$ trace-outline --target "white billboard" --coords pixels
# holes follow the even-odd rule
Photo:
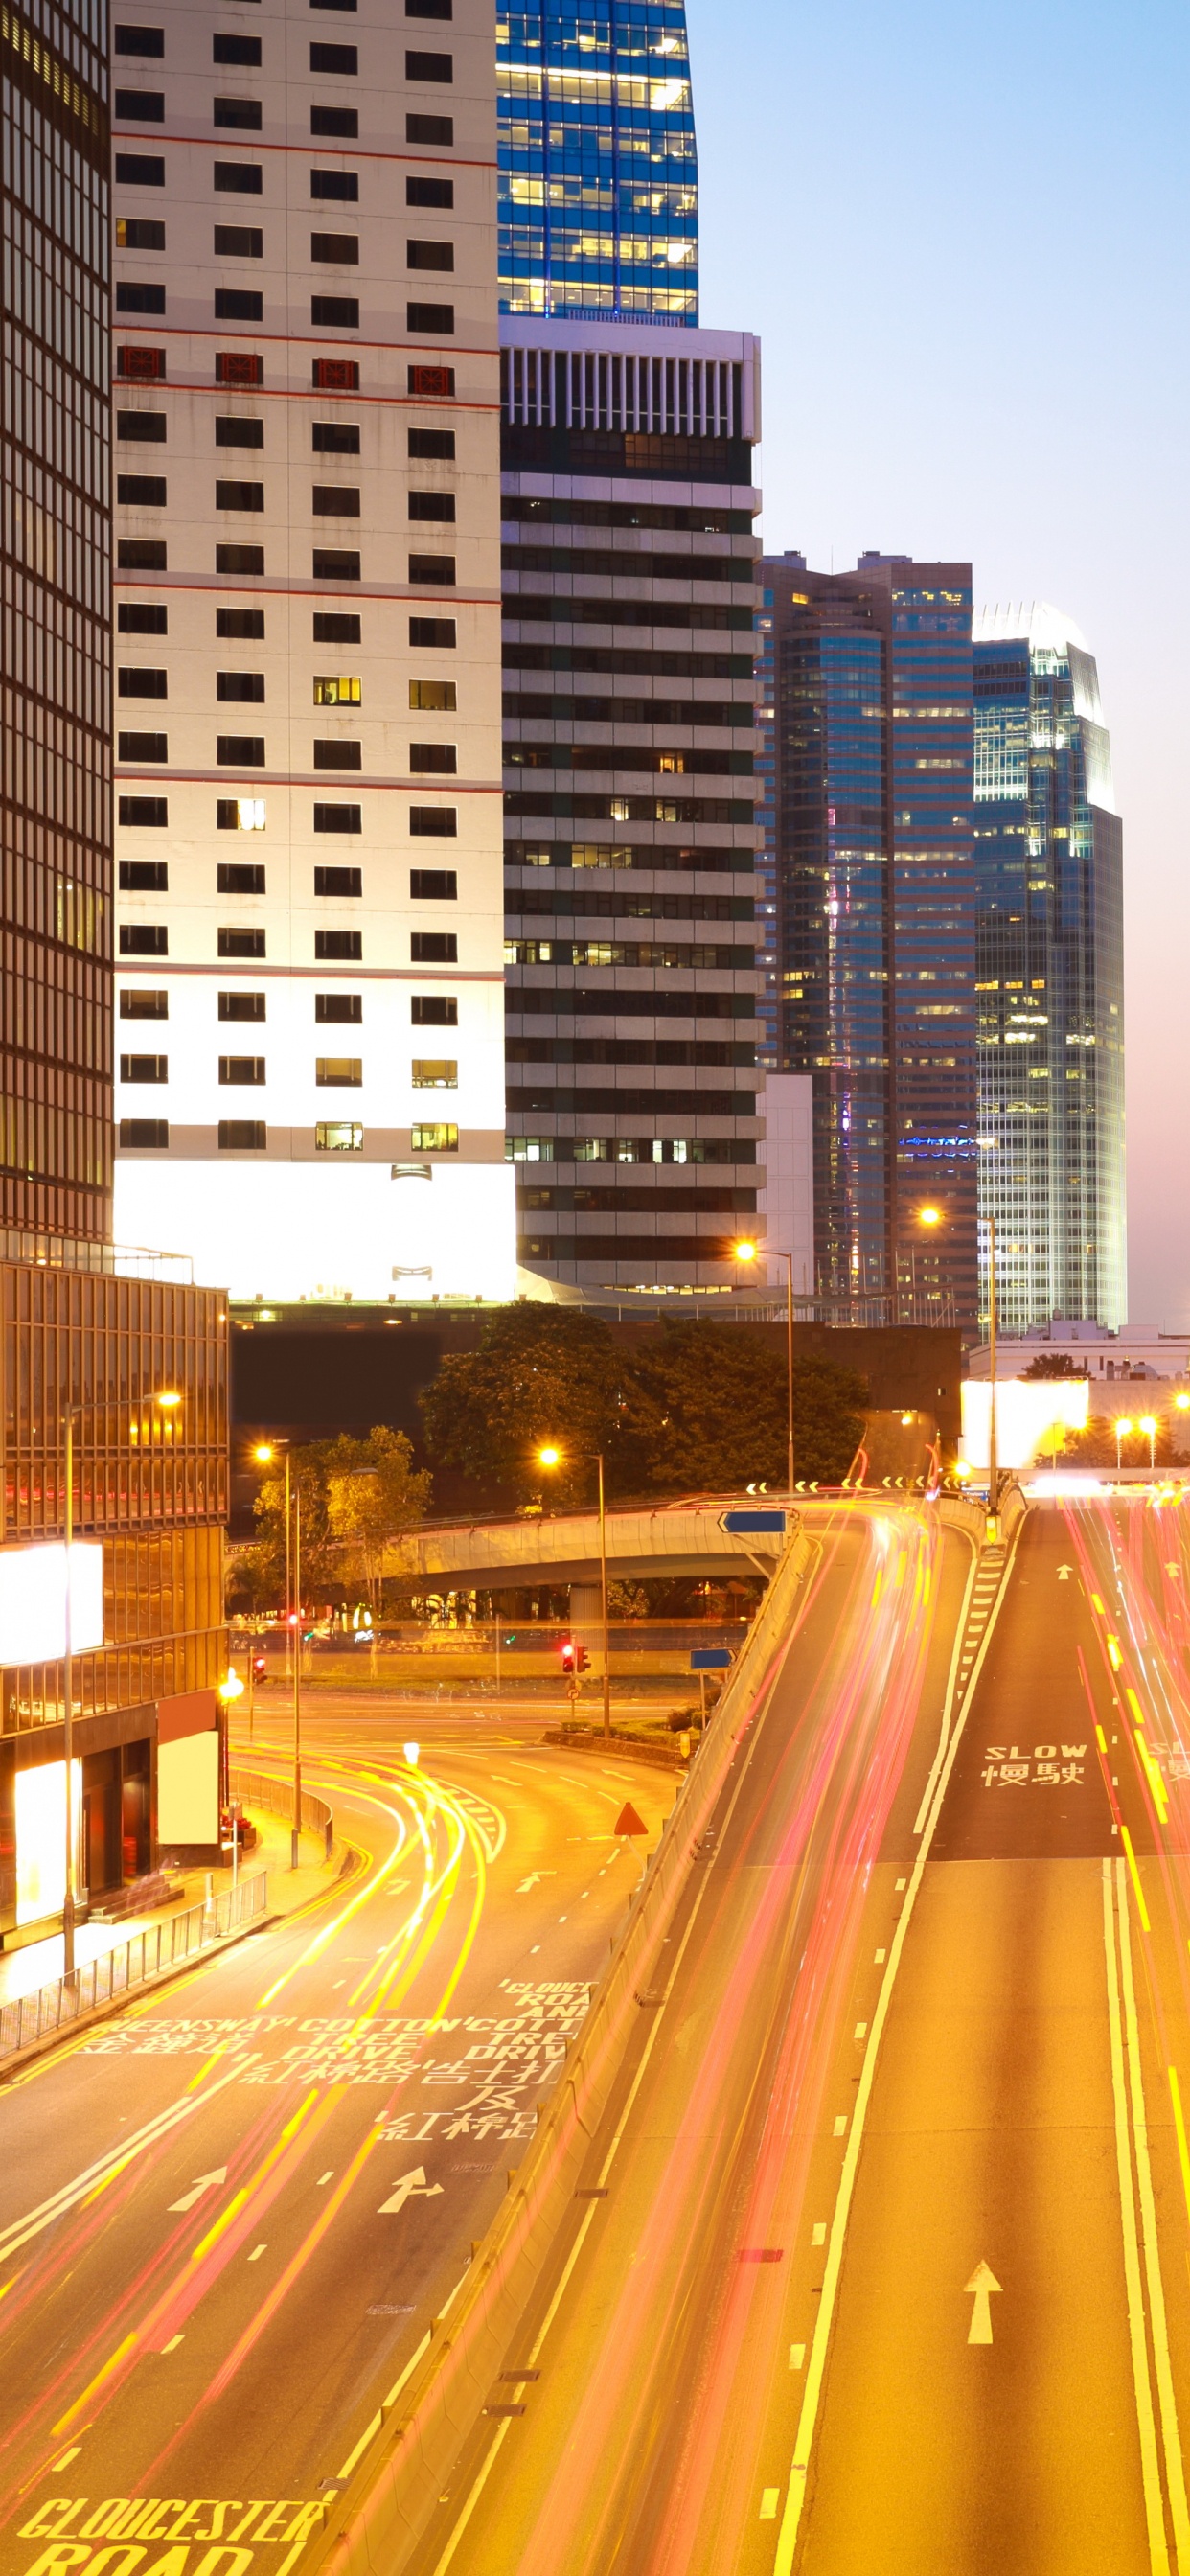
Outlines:
[[[65,1652],[66,1552],[64,1543],[49,1543],[0,1550],[0,1667],[59,1660]],[[103,1645],[103,1552],[101,1543],[88,1541],[71,1544],[71,1651],[79,1653]]]

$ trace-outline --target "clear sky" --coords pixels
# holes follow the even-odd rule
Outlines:
[[[974,560],[976,601],[1049,598],[1075,618],[1096,654],[1124,827],[1131,1321],[1149,1327],[1190,1328],[1190,740],[1186,632],[1190,593],[1190,12],[1176,0],[1001,0],[997,7],[928,0],[688,0],[700,163],[702,323],[758,331],[764,344],[763,536],[770,551],[799,546],[816,568],[846,568],[864,548]]]

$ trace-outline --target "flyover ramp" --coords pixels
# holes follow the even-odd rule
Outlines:
[[[597,1585],[600,1578],[600,1528],[598,1511],[422,1527],[389,1551],[385,1575],[453,1588],[475,1585],[504,1590],[544,1580],[556,1585]],[[678,1578],[758,1572],[769,1578],[787,1541],[800,1526],[800,1514],[781,1514],[781,1527],[726,1530],[724,1519],[776,1522],[782,1507],[746,1496],[733,1495],[608,1510],[605,1517],[608,1572],[618,1579],[662,1574]]]

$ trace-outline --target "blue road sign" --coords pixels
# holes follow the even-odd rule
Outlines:
[[[690,1667],[692,1671],[725,1669],[730,1666],[732,1659],[730,1650],[723,1648],[691,1648],[690,1653]]]
[[[786,1515],[783,1509],[764,1508],[746,1509],[727,1510],[721,1515],[720,1526],[726,1534],[745,1536],[768,1534],[783,1535],[786,1527]]]

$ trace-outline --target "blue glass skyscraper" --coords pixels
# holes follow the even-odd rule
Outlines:
[[[544,0],[498,16],[500,288],[502,311],[579,320],[636,319],[694,326],[698,319],[697,169],[684,0]]]

